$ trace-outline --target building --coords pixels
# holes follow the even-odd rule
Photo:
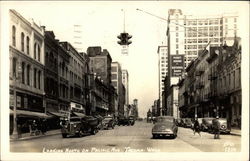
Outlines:
[[[69,63],[68,67],[65,67],[64,66],[63,61],[59,66],[59,67],[66,76],[67,77],[69,77],[69,88],[70,106],[70,110],[74,112],[77,112],[86,114],[90,111],[87,106],[88,98],[88,94],[86,88],[88,87],[88,83],[87,76],[89,72],[88,61],[89,61],[87,57],[83,55],[85,54],[83,53],[78,53],[76,50],[70,43],[66,42],[60,42],[60,44],[68,53],[70,57],[69,59]],[[63,69],[65,68],[65,72]]]
[[[164,90],[164,81],[165,79],[168,75],[168,47],[166,46],[158,46],[157,55],[158,53],[158,72],[159,80],[158,78],[159,82],[159,93],[160,107],[160,111],[162,111],[164,107],[163,104],[164,103],[163,100],[162,94]]]
[[[10,99],[10,132],[12,132],[13,126],[13,116],[16,108],[16,114],[14,117],[17,116],[16,122],[14,122],[15,127],[20,125],[22,127],[21,131],[26,132],[29,130],[27,126],[23,126],[30,120],[34,120],[34,116],[41,117],[48,117],[45,113],[45,108],[46,106],[44,100],[45,93],[44,88],[44,67],[45,63],[44,56],[44,28],[40,26],[33,22],[29,22],[18,13],[14,10],[9,10],[9,17],[10,21],[9,26],[10,31],[9,48],[9,54],[10,64],[9,77]]]
[[[90,89],[91,87],[90,94],[91,110],[91,114],[96,115],[106,116],[108,114],[109,106],[109,87],[102,82],[104,82],[101,78],[100,76],[92,75],[91,74],[90,81]]]
[[[168,25],[167,29],[168,49],[171,55],[185,54],[185,67],[187,67],[190,62],[194,59],[198,57],[199,50],[203,50],[208,44],[210,41],[211,46],[218,46],[222,45],[226,40],[228,44],[232,44],[233,39],[237,34],[238,27],[237,25],[238,17],[237,13],[230,13],[218,15],[208,15],[204,16],[198,15],[184,15],[180,9],[170,9],[168,13]]]
[[[241,46],[239,40],[235,39],[235,43],[231,46],[224,45],[221,47],[209,46],[208,49],[204,50],[200,52],[198,58],[194,60],[190,63],[186,69],[187,73],[184,78],[180,80],[178,84],[179,88],[179,105],[180,113],[181,117],[187,117],[191,118],[198,117],[214,117],[218,116],[222,118],[227,118],[229,121],[231,126],[241,127],[241,112],[242,108],[241,99]]]
[[[220,117],[226,117],[230,122],[232,126],[236,126],[241,128],[242,105],[242,101],[241,82],[241,43],[240,39],[235,39],[234,45],[230,46],[224,46],[220,49],[219,50],[218,60],[217,75],[218,84],[217,85],[217,92],[219,100],[217,105],[218,107],[218,113]]]
[[[118,109],[115,110],[118,111],[118,116],[123,116],[124,114],[124,109],[123,98],[123,94],[125,89],[122,83],[122,72],[120,64],[117,62],[112,62],[111,65],[111,71],[112,85],[116,90],[117,95],[118,93]],[[125,101],[124,102],[125,104]]]
[[[112,59],[108,51],[109,50],[103,49],[103,52],[102,49],[100,46],[97,46],[93,47],[88,47],[87,50],[87,54],[90,60],[89,66],[90,68],[90,72],[92,73],[96,73],[96,75],[101,77],[101,78],[104,82],[107,85],[111,85],[111,65]]]
[[[45,84],[44,86],[45,92],[46,112],[48,111],[53,112],[58,112],[59,110],[58,99],[59,93],[58,74],[58,49],[59,45],[57,40],[55,38],[53,31],[46,31],[45,34],[45,41],[44,39],[45,45],[45,63],[44,80]]]
[[[171,85],[171,86],[168,93],[167,98],[167,108],[168,106],[167,112],[167,116],[173,116],[175,118],[180,118],[179,108],[179,104],[178,99],[179,89],[178,85]]]
[[[125,104],[128,105],[129,105],[129,75],[127,70],[123,69],[122,72],[122,82],[125,88],[126,93],[125,94]]]

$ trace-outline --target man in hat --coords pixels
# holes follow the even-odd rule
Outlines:
[[[212,122],[213,123],[212,126],[213,124],[213,128],[214,132],[213,130],[214,134],[214,139],[220,139],[220,125],[219,118],[217,115],[215,120],[214,118]]]

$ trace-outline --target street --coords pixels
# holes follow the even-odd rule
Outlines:
[[[69,152],[67,153],[76,152],[223,152],[227,151],[232,152],[237,152],[241,151],[241,136],[225,135],[221,135],[221,139],[213,139],[213,134],[202,132],[200,137],[198,134],[194,135],[192,129],[179,127],[177,139],[165,138],[152,139],[151,131],[153,124],[151,123],[147,123],[144,121],[136,121],[135,126],[117,126],[111,130],[100,130],[96,135],[92,135],[84,136],[80,138],[76,137],[63,138],[60,134],[33,139],[26,140],[20,141],[16,141],[10,142],[10,152],[43,152],[47,153],[56,152]]]

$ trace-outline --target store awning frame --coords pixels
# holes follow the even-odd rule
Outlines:
[[[86,115],[82,113],[76,112],[72,112],[77,116],[82,117],[86,117]]]
[[[28,111],[24,110],[16,110],[17,114],[17,118],[18,116],[21,117],[25,117],[26,116],[31,117],[46,118],[50,118],[52,117],[44,113],[31,111],[26,110]],[[14,111],[10,109],[10,115],[13,115],[14,113]]]

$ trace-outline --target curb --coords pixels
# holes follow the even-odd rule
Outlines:
[[[241,134],[235,133],[230,133],[230,135],[239,136],[241,136]]]
[[[61,133],[61,131],[59,131],[54,133],[42,135],[32,136],[30,136],[22,138],[14,139],[10,139],[10,142],[21,141],[25,140],[29,140],[43,137],[49,136],[56,135]]]

